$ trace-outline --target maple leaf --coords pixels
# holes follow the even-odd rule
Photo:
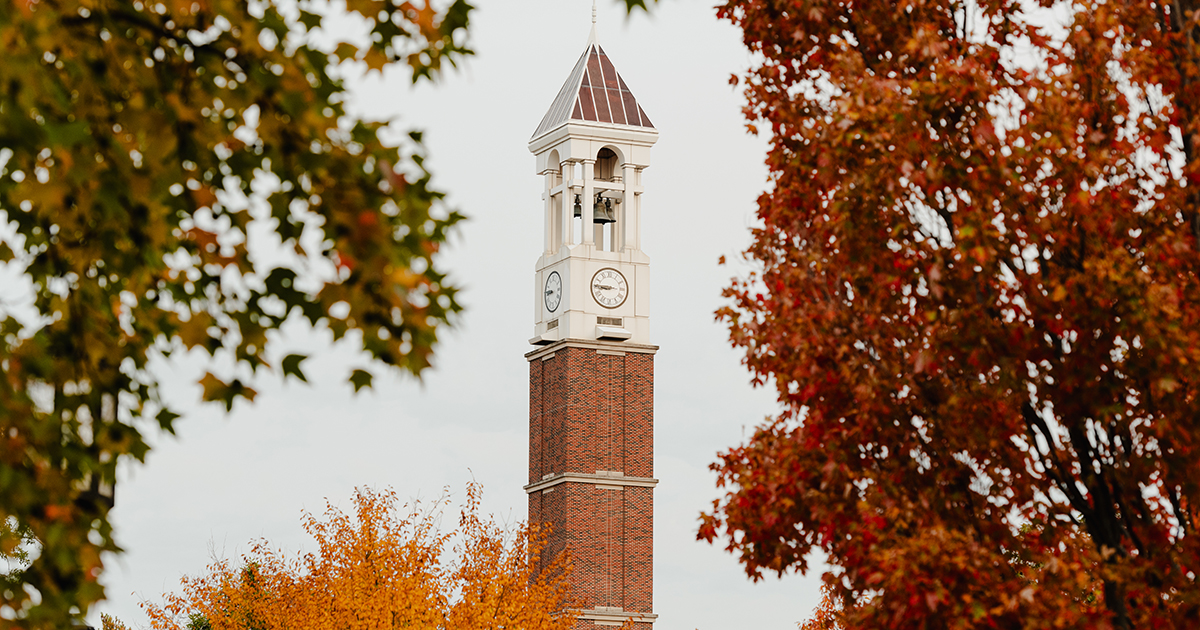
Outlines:
[[[203,389],[202,399],[206,401],[223,402],[227,411],[230,411],[236,399],[240,396],[252,402],[258,393],[238,379],[226,382],[215,376],[210,372],[205,375],[199,382]]]
[[[282,359],[281,364],[281,369],[284,376],[293,376],[303,382],[309,382],[303,373],[301,369],[301,364],[307,357],[306,355],[294,354],[289,354]]]

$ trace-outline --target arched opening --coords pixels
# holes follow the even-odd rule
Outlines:
[[[597,250],[614,252],[619,250],[618,238],[619,230],[620,203],[623,199],[621,181],[621,156],[609,146],[599,150],[596,156],[594,175],[595,195],[588,205],[593,212],[594,242]]]
[[[599,181],[610,182],[619,182],[621,179],[618,173],[618,155],[612,150],[606,147],[598,152],[596,160],[595,173],[595,179]]]
[[[561,184],[563,180],[559,152],[553,149],[547,158],[545,169],[551,173],[550,181],[551,187],[557,186]]]

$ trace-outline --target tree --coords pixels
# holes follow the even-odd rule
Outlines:
[[[421,135],[415,131],[397,148],[378,135],[384,123],[356,120],[345,112],[346,76],[356,67],[380,72],[402,67],[417,82],[472,53],[464,44],[471,7],[463,0],[430,4],[397,0],[351,0],[346,7],[365,21],[361,43],[315,44],[323,19],[315,2],[11,0],[0,5],[0,263],[23,278],[24,288],[6,285],[0,319],[0,520],[14,525],[0,531],[0,553],[31,552],[29,562],[0,588],[0,610],[31,628],[66,627],[104,594],[97,580],[103,551],[115,551],[104,490],[111,487],[119,461],[145,458],[144,430],[155,425],[169,432],[179,414],[160,398],[151,358],[184,352],[201,353],[236,369],[203,377],[204,398],[231,408],[237,398],[254,399],[253,377],[263,370],[304,379],[300,354],[277,358],[272,332],[291,316],[331,329],[335,338],[347,337],[379,362],[418,374],[428,365],[438,332],[460,309],[435,254],[461,216],[445,207],[422,165]],[[350,378],[356,389],[370,384],[371,373],[357,369]],[[28,529],[37,542],[30,550],[14,532]]]
[[[575,616],[561,611],[568,607],[568,566],[563,556],[539,562],[547,536],[534,525],[510,532],[479,515],[479,486],[470,484],[458,524],[454,531],[439,531],[440,509],[423,511],[416,504],[405,514],[398,513],[393,491],[357,490],[352,517],[329,505],[322,520],[307,513],[304,528],[314,539],[317,551],[290,558],[261,540],[237,566],[223,560],[210,566],[206,576],[182,579],[183,594],[167,594],[164,605],[144,605],[156,630],[177,630],[202,627],[214,630],[248,630],[352,628],[427,628],[565,630],[574,626]]]
[[[1199,508],[1200,285],[1197,274],[1200,227],[1200,7],[1194,0],[1018,3],[728,0],[717,13],[741,28],[756,65],[743,77],[750,130],[770,133],[770,188],[759,198],[759,226],[746,256],[757,268],[728,288],[729,306],[719,311],[756,382],[775,387],[783,410],[713,465],[727,494],[702,519],[701,538],[724,541],[755,579],[767,571],[807,570],[810,550],[826,553],[836,600],[862,602],[846,612],[846,627],[1116,627],[1193,627],[1200,612]]]

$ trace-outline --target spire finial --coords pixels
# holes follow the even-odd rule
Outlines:
[[[596,0],[593,0],[592,13],[592,26],[589,39],[589,45],[596,44],[598,43],[596,23],[597,23],[597,15]]]

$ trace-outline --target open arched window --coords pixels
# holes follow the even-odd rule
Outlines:
[[[595,179],[600,181],[611,182],[619,181],[619,177],[617,174],[617,162],[618,158],[615,152],[607,148],[601,148],[597,155],[595,170]]]

